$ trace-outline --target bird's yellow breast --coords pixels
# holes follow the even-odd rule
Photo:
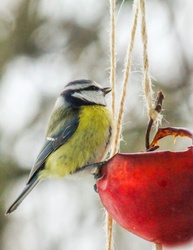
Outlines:
[[[94,105],[95,106],[81,106],[79,114],[79,124],[77,129],[68,141],[49,156],[45,164],[45,169],[40,172],[40,178],[50,177],[54,176],[58,177],[62,177],[68,174],[73,172],[77,169],[82,167],[85,165],[101,161],[106,155],[109,149],[110,142],[112,138],[113,130],[113,123],[111,114],[107,107]]]

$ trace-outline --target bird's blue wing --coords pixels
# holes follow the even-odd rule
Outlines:
[[[67,122],[66,122],[65,126],[61,129],[59,133],[53,136],[49,137],[47,137],[42,148],[30,173],[29,178],[27,184],[28,184],[32,177],[40,170],[44,168],[44,165],[45,161],[50,154],[56,150],[61,146],[67,142],[77,129],[79,122],[79,120],[77,116],[74,117],[74,118]]]

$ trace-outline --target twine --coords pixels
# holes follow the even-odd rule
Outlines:
[[[134,15],[132,27],[131,32],[131,38],[127,51],[124,73],[123,78],[123,84],[122,93],[119,112],[118,115],[115,139],[114,142],[114,148],[113,148],[111,156],[117,153],[118,151],[120,141],[121,133],[121,128],[122,124],[123,116],[124,105],[126,97],[126,93],[127,83],[129,79],[131,66],[131,57],[134,45],[137,23],[139,8],[137,4],[134,4]],[[114,118],[115,118],[115,77],[116,64],[115,55],[116,57],[115,50],[115,12],[116,0],[110,0],[110,4],[111,10],[110,9],[111,27],[112,31],[111,32],[111,73],[110,77],[112,86],[112,110]],[[107,234],[107,250],[112,250],[113,232],[113,220],[111,216],[107,213],[106,212]]]
[[[115,14],[116,4],[116,0],[109,0],[110,4],[110,31],[111,29],[110,38],[110,49],[111,61],[110,76],[110,80],[112,88],[112,93],[111,91],[112,99],[112,113],[115,120],[115,104],[116,92],[115,88],[116,74],[116,63],[115,36]],[[113,220],[111,216],[110,216],[108,212],[106,212],[106,216],[107,234],[107,250],[111,250],[112,249],[113,233]],[[111,156],[113,155],[111,152]]]
[[[156,122],[161,121],[162,116],[155,110],[152,86],[149,71],[149,63],[147,45],[148,44],[146,23],[145,0],[135,0],[133,8],[134,12],[130,37],[130,42],[128,46],[125,63],[123,78],[122,91],[119,111],[117,121],[117,128],[115,137],[114,142],[114,147],[111,156],[117,153],[118,151],[121,138],[121,132],[123,117],[124,106],[126,97],[127,83],[128,83],[131,69],[131,61],[134,44],[137,24],[138,19],[139,7],[141,14],[141,33],[143,45],[143,62],[144,76],[143,83],[144,95],[148,114],[151,119]],[[115,119],[115,99],[116,95],[115,91],[116,69],[116,64],[115,41],[115,16],[116,0],[110,0],[110,25],[111,27],[110,42],[111,66],[110,79],[112,87],[112,111]],[[106,219],[107,221],[107,234],[108,238],[107,245],[107,250],[112,250],[112,241],[113,221],[110,215],[107,213]],[[162,250],[162,245],[158,244],[154,244],[154,249],[158,250]]]
[[[141,34],[143,46],[143,63],[144,75],[143,84],[145,101],[149,118],[153,120],[158,125],[162,118],[162,114],[161,116],[155,109],[155,101],[153,95],[152,85],[149,71],[149,67],[148,48],[147,50],[148,42],[147,30],[146,19],[146,5],[145,7],[146,1],[144,0],[137,0],[139,1],[141,17]],[[154,244],[153,246],[153,250],[162,250],[162,245],[160,244]]]
[[[154,244],[153,246],[153,250],[162,250],[163,248],[161,244]]]
[[[155,105],[154,107],[155,100],[154,100],[151,80],[149,72],[149,67],[148,48],[147,50],[148,42],[147,30],[146,19],[146,7],[145,5],[146,1],[144,0],[139,0],[140,9],[141,19],[141,34],[143,46],[143,65],[144,75],[143,84],[145,101],[147,109],[148,114],[150,118],[154,121],[158,123],[161,122],[162,115],[160,115],[155,109]]]
[[[135,0],[133,8],[134,10],[133,23],[132,21],[131,37],[129,45],[127,51],[124,73],[123,77],[123,81],[122,94],[121,98],[120,107],[118,115],[117,124],[117,129],[115,138],[114,145],[113,155],[117,153],[119,148],[120,141],[121,135],[121,129],[123,117],[124,105],[126,97],[126,94],[127,84],[129,80],[130,73],[131,67],[131,58],[134,45],[134,43],[136,31],[138,16],[139,8],[137,0],[136,2]]]
[[[110,32],[111,30],[110,37],[110,54],[111,58],[110,65],[111,63],[110,74],[110,79],[112,90],[111,95],[112,93],[112,112],[114,120],[115,120],[115,107],[116,91],[115,87],[116,75],[116,58],[115,39],[115,14],[116,4],[116,0],[109,0],[110,4]],[[113,220],[111,216],[110,216],[108,212],[106,212],[106,220],[107,230],[106,228],[107,234],[107,250],[112,250],[112,249],[113,243],[112,245],[113,237]],[[111,155],[112,157],[114,149],[112,150]]]
[[[116,92],[115,88],[116,74],[116,57],[115,40],[115,14],[116,4],[116,0],[110,0],[110,32],[111,30],[110,37],[110,54],[111,62],[110,75],[110,80],[112,88],[112,93],[111,91],[112,97],[112,112],[114,119],[115,117],[115,98]]]

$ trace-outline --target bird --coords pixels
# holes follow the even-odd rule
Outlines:
[[[6,214],[12,213],[21,203],[37,184],[46,179],[52,177],[63,177],[67,175],[72,174],[84,167],[84,166],[102,161],[110,150],[111,145],[114,132],[114,123],[112,114],[106,103],[105,96],[111,91],[111,87],[103,87],[95,81],[84,79],[69,82],[65,87],[57,99],[54,107],[49,119],[45,139],[41,150],[37,157],[29,175],[27,182],[22,192],[9,208],[6,212]]]

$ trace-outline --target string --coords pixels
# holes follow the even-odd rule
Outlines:
[[[146,19],[145,4],[145,0],[135,0],[133,8],[134,12],[131,33],[131,37],[130,42],[128,46],[125,64],[123,79],[123,84],[120,105],[117,121],[117,128],[114,143],[114,148],[112,152],[112,156],[118,152],[120,141],[123,116],[124,106],[126,97],[127,83],[128,83],[131,69],[131,60],[134,44],[137,24],[139,9],[140,5],[141,19],[141,31],[143,46],[143,60],[144,76],[143,85],[146,104],[147,109],[149,117],[155,121],[159,121],[161,118],[160,114],[154,109],[154,102],[152,86],[149,71],[149,62],[147,46],[148,42],[147,36]],[[115,42],[115,10],[116,0],[110,0],[110,7],[111,29],[110,43],[111,45],[111,68],[110,79],[112,87],[112,109],[113,115],[115,118],[115,91],[116,65]],[[110,250],[112,249],[112,240],[113,220],[107,212],[107,237],[108,235],[107,249]],[[155,244],[156,250],[161,250],[162,246],[159,244]]]
[[[116,57],[115,40],[115,14],[116,4],[116,0],[110,0],[110,32],[111,30],[110,37],[110,54],[111,62],[110,75],[110,79],[112,90],[111,95],[112,93],[112,112],[114,119],[115,117],[115,98],[116,92],[115,88],[116,74]]]
[[[123,84],[121,97],[120,106],[118,114],[117,125],[117,129],[114,142],[115,147],[114,145],[113,155],[117,153],[119,148],[120,141],[121,135],[121,130],[123,117],[124,105],[125,104],[127,84],[129,80],[130,73],[131,67],[131,58],[134,45],[134,43],[136,31],[138,16],[139,9],[138,2],[137,0],[136,0],[133,5],[134,13],[133,17],[132,26],[130,37],[130,42],[128,46],[125,64],[123,79]]]
[[[114,148],[112,151],[112,155],[116,154],[118,152],[121,134],[121,131],[123,116],[124,105],[126,97],[126,92],[127,84],[129,79],[131,67],[131,58],[134,45],[137,23],[139,9],[138,5],[134,3],[134,15],[132,25],[130,42],[128,46],[125,64],[125,66],[123,78],[123,84],[122,93],[119,112],[117,121],[116,132],[114,143]],[[111,11],[110,9],[111,21],[111,56],[113,57],[111,60],[111,70],[112,95],[112,109],[114,117],[115,117],[115,72],[113,73],[112,71],[116,69],[115,50],[115,8],[116,0],[110,0],[110,5]],[[107,213],[106,217],[107,225],[107,250],[111,250],[112,249],[113,227],[113,220],[111,216]]]
[[[110,72],[110,79],[112,90],[111,95],[112,93],[112,112],[114,120],[115,120],[115,109],[116,91],[115,87],[116,77],[116,57],[115,38],[115,16],[116,4],[116,0],[110,0],[110,32],[110,55],[111,60],[110,65],[111,63]],[[113,220],[111,216],[110,216],[108,212],[106,212],[106,216],[107,234],[107,250],[112,250],[113,232]],[[111,156],[113,155],[111,152]]]
[[[155,101],[153,95],[152,85],[149,71],[149,67],[148,48],[147,50],[148,42],[147,28],[146,21],[146,13],[145,0],[139,0],[140,9],[141,19],[141,34],[143,46],[143,65],[144,75],[143,84],[145,101],[147,109],[148,114],[151,119],[156,122],[161,122],[161,120],[162,116],[156,111],[154,105]]]
[[[162,244],[154,244],[153,246],[153,250],[163,250]]]
[[[158,125],[159,121],[160,123],[161,121],[162,116],[155,110],[155,106],[154,105],[155,101],[153,95],[152,85],[149,71],[149,67],[148,48],[147,50],[148,44],[147,26],[146,23],[146,5],[145,7],[146,1],[144,0],[139,0],[141,19],[141,34],[143,46],[143,65],[144,75],[143,84],[145,100],[146,105],[148,114],[150,119],[152,119]],[[154,250],[162,250],[162,245],[160,244],[154,244],[153,247]]]

